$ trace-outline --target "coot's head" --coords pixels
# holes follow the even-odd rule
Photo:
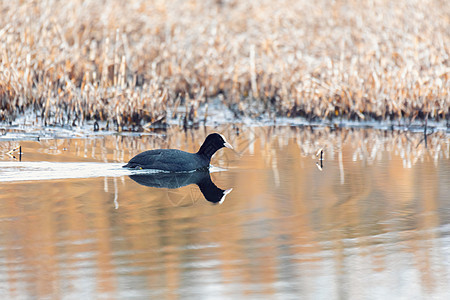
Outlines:
[[[197,153],[202,155],[209,159],[210,159],[215,152],[220,149],[224,147],[228,148],[233,149],[233,148],[226,140],[223,135],[217,133],[213,133],[209,135],[208,135]]]

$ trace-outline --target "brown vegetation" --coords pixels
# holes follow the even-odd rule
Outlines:
[[[165,122],[167,117],[180,116],[198,120],[197,108],[219,95],[224,104],[238,115],[302,116],[312,120],[339,117],[362,120],[373,119],[380,120],[406,118],[448,119],[450,115],[450,6],[441,0],[419,1],[295,1],[291,0],[275,1],[176,1],[104,0],[30,1],[1,1],[0,7],[0,121],[10,121],[19,115],[32,112],[46,124],[80,124],[87,120],[107,121],[119,127],[133,125],[142,126]]]

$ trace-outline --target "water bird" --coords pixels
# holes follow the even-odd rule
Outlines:
[[[190,171],[208,169],[210,165],[211,158],[215,153],[218,150],[224,147],[234,149],[226,140],[223,135],[216,133],[212,133],[207,136],[197,153],[190,153],[175,149],[165,149],[149,150],[141,153],[133,157],[123,168],[140,169],[149,169],[173,172],[188,172]]]

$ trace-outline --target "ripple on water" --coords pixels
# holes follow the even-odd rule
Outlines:
[[[123,163],[102,163],[88,162],[84,163],[72,162],[0,162],[0,182],[7,182],[25,181],[46,180],[67,179],[80,178],[105,177],[117,177],[121,176],[154,172],[154,170],[131,170],[122,168]]]

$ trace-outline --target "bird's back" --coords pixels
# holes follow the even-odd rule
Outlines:
[[[138,169],[150,169],[174,172],[182,172],[196,170],[209,167],[209,161],[196,154],[174,149],[160,149],[156,150],[149,150],[141,153],[132,158],[124,167]]]

